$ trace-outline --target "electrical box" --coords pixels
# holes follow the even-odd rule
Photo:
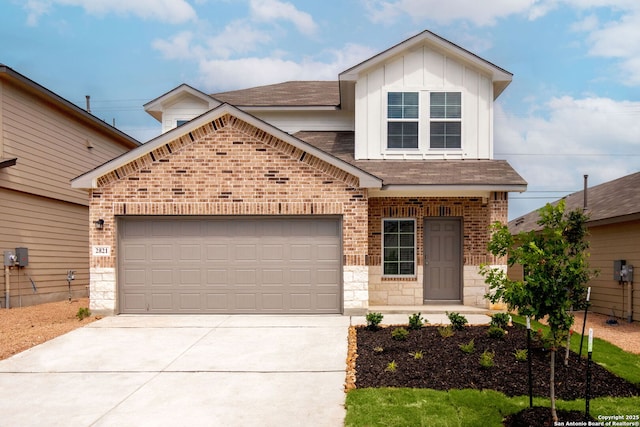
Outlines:
[[[614,275],[613,279],[619,282],[633,282],[633,265],[626,264],[626,260],[614,260]]]
[[[16,260],[16,264],[20,267],[23,267],[28,266],[28,248],[22,247],[20,247],[15,249]]]
[[[623,281],[622,277],[623,273],[626,269],[626,260],[614,260],[613,275],[613,280],[618,281]],[[623,267],[625,267],[624,269],[623,271]]]
[[[11,267],[15,265],[16,254],[11,251],[4,251],[4,266],[7,267],[5,266]]]

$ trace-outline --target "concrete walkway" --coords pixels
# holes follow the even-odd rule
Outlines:
[[[0,362],[0,426],[257,426],[342,426],[345,414],[344,401],[345,362],[347,351],[347,329],[351,319],[346,316],[119,316],[108,317]]]

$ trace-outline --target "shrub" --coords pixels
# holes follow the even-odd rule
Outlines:
[[[441,337],[445,338],[450,337],[454,335],[454,331],[451,325],[446,325],[448,326],[444,326],[438,327],[438,331]]]
[[[392,361],[388,363],[386,369],[385,367],[385,371],[390,372],[395,372],[397,369],[397,365],[395,361]]]
[[[494,360],[495,354],[493,351],[489,352],[490,351],[486,350],[481,354],[479,361],[479,363],[481,367],[486,369],[490,368],[494,366]]]
[[[492,326],[487,330],[487,334],[490,338],[501,339],[502,339],[506,333],[506,331],[500,327],[496,326]]]
[[[417,351],[409,354],[416,360],[422,359],[423,357],[423,352],[421,351]]]
[[[402,327],[397,327],[399,328],[395,328],[392,332],[391,335],[393,339],[399,341],[405,341],[409,333],[408,330]]]
[[[468,321],[464,316],[456,312],[450,312],[452,313],[446,312],[447,316],[450,322],[453,329],[456,330],[463,330]]]
[[[91,316],[91,313],[89,309],[85,307],[80,307],[77,312],[76,317],[80,320],[78,321],[82,321],[83,319]]]
[[[459,347],[464,353],[470,354],[474,352],[475,350],[475,348],[474,339],[470,339],[472,340],[469,343],[465,344],[460,344]]]
[[[367,329],[372,330],[374,331],[379,329],[380,324],[383,319],[383,317],[382,313],[373,312],[366,314]]]
[[[528,352],[527,349],[518,349],[513,353],[517,361],[520,362],[527,361],[528,356]]]
[[[490,325],[499,327],[505,330],[508,326],[509,320],[510,317],[508,313],[497,313],[491,316],[491,318]]]
[[[408,321],[408,328],[411,330],[420,330],[424,323],[428,323],[428,321],[427,320],[422,318],[420,313],[415,313],[411,315],[410,314]]]

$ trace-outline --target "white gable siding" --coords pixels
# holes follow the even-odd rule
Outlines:
[[[163,106],[164,108],[162,119],[162,134],[176,127],[179,120],[190,120],[206,112],[211,108],[207,102],[187,94],[180,97],[174,101]]]
[[[490,77],[481,73],[475,68],[462,62],[455,58],[424,46],[407,52],[388,61],[382,66],[363,74],[356,83],[356,112],[355,117],[356,145],[355,154],[358,159],[406,158],[437,159],[447,158],[458,159],[492,159],[492,125],[493,91]],[[420,147],[416,150],[388,150],[386,141],[387,123],[387,95],[389,91],[402,92],[420,92]],[[462,149],[434,150],[429,148],[429,91],[450,91],[462,93]]]

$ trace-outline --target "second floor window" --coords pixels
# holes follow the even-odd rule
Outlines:
[[[394,149],[418,149],[419,110],[419,92],[389,92],[387,106],[387,127],[387,148]]]
[[[461,103],[461,92],[430,92],[430,148],[441,149],[454,149],[461,148],[461,114],[462,110]]]

